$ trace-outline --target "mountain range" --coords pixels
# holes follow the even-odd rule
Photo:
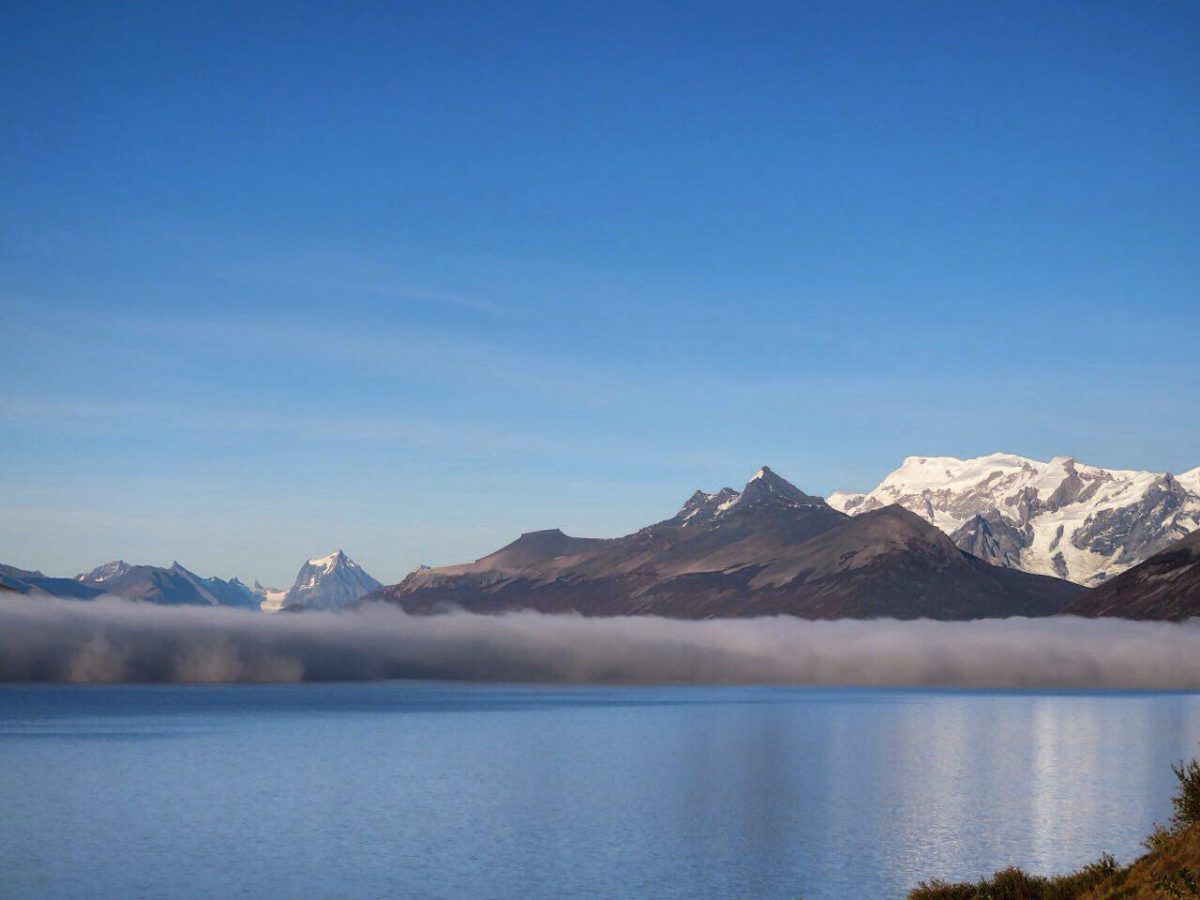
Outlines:
[[[292,589],[282,592],[256,583],[250,588],[235,577],[227,581],[220,578],[200,576],[176,562],[169,567],[129,564],[122,560],[111,561],[72,578],[49,577],[39,572],[0,565],[0,587],[25,594],[45,594],[65,598],[86,600],[106,595],[165,605],[199,605],[222,606],[271,612],[281,609],[336,609],[343,608],[381,585],[340,549],[328,556],[306,562],[301,568]]]
[[[144,565],[131,565],[118,559],[76,577],[77,582],[95,591],[97,595],[104,594],[171,605],[216,605],[252,609],[258,608],[259,600],[250,589],[235,577],[227,581],[216,577],[206,578],[192,572],[177,562],[166,568]]]
[[[1062,456],[1045,463],[1006,453],[974,458],[910,457],[870,493],[833,493],[828,501],[800,490],[765,466],[741,490],[695,491],[672,517],[619,538],[573,538],[556,529],[531,532],[476,562],[432,569],[422,566],[397,584],[385,588],[342,551],[304,562],[289,590],[201,576],[176,563],[166,568],[112,561],[71,579],[0,565],[0,589],[84,600],[107,594],[160,604],[216,605],[267,611],[334,610],[369,601],[392,602],[415,614],[457,607],[486,612],[522,609],[602,615],[647,614],[692,618],[788,614],[812,618],[877,617],[958,619],[1015,615],[1073,614],[1166,618],[1200,615],[1200,468],[1180,475],[1101,469]]]
[[[236,579],[205,578],[190,571],[177,562],[166,568],[146,565],[132,565],[118,559],[72,578],[49,577],[39,572],[0,565],[0,584],[14,591],[85,600],[105,595],[169,605],[216,605],[256,609],[260,603],[250,589]]]
[[[830,506],[854,516],[895,504],[911,510],[949,535],[958,547],[996,565],[1067,579],[1089,586],[1097,585],[1154,555],[1200,527],[1200,467],[1176,476],[1168,473],[1107,469],[1084,464],[1065,456],[1043,462],[1011,454],[1000,453],[969,459],[911,456],[869,493],[836,492],[829,497]]]
[[[944,533],[904,507],[890,506],[852,517],[795,487],[765,466],[738,492],[727,487],[712,494],[697,490],[674,516],[618,539],[571,538],[558,530],[533,532],[475,563],[414,571],[399,584],[376,592],[366,599],[394,602],[411,612],[430,612],[454,606],[486,612],[520,609],[605,615],[650,614],[688,618],[789,614],[811,618],[874,617],[960,619],[1014,615],[1046,615],[1058,612],[1083,589],[1067,581],[995,566],[960,550]]]

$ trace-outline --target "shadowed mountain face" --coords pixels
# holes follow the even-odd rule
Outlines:
[[[615,540],[572,538],[557,530],[528,533],[499,551],[470,564],[415,571],[402,582],[372,594],[369,599],[397,602],[410,612],[429,612],[455,606],[481,612],[521,609],[601,615],[651,614],[683,618],[698,618],[788,614],[811,618],[876,617],[961,619],[1011,615],[1045,615],[1057,612],[1082,589],[1064,581],[992,566],[958,549],[944,533],[909,511],[892,506],[852,518],[805,494],[764,466],[740,493],[727,488],[712,494],[697,491],[674,517]]]
[[[1200,532],[1194,532],[1158,554],[1076,599],[1065,611],[1072,614],[1087,616],[1109,616],[1138,619],[1155,619],[1178,620],[1200,616]]]
[[[8,590],[24,594],[38,592],[71,599],[91,599],[104,592],[93,586],[82,583],[76,579],[47,576],[38,571],[26,570],[11,566],[0,564],[0,586]]]
[[[203,578],[177,563],[168,568],[144,565],[130,565],[122,561],[115,561],[73,578],[57,578],[7,566],[0,566],[0,583],[22,593],[42,593],[63,598],[87,600],[103,595],[109,595],[166,605],[195,605],[228,606],[252,609],[258,606],[259,600],[252,591],[237,579]]]
[[[205,578],[192,572],[177,562],[168,568],[145,565],[131,565],[117,560],[78,577],[79,582],[100,592],[130,599],[169,605],[193,605],[230,606],[251,609],[258,607],[259,600],[248,587],[235,578],[228,581],[215,577]]]

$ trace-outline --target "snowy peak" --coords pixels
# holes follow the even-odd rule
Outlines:
[[[725,487],[714,493],[708,493],[697,489],[674,517],[674,521],[685,526],[692,526],[710,520],[716,515],[737,500],[740,494],[732,488]]]
[[[774,472],[768,466],[762,466],[747,483],[737,501],[739,506],[748,506],[766,500],[781,501],[790,505],[811,505],[824,502],[819,498],[808,495]]]
[[[308,560],[301,569],[293,588],[309,589],[314,588],[322,581],[332,576],[336,577],[339,573],[355,570],[361,572],[361,568],[340,549],[328,555],[320,558]]]
[[[321,570],[327,573],[334,571],[336,568],[347,565],[357,565],[347,557],[343,550],[339,549],[326,556],[316,559],[309,560],[306,566]]]
[[[853,516],[896,503],[920,515],[952,537],[959,547],[998,565],[1065,578],[1085,584],[1097,584],[1149,557],[1200,525],[1200,468],[1177,478],[1167,474],[1090,466],[1064,455],[1044,462],[1004,452],[968,459],[910,456],[868,494],[837,492],[829,496],[830,505]]]
[[[128,599],[167,605],[214,605],[253,609],[259,605],[259,600],[249,588],[236,578],[226,581],[218,577],[206,578],[199,576],[176,561],[168,568],[146,565],[132,565],[117,559],[78,576],[74,579],[95,594],[110,594]],[[60,596],[75,595],[57,592]]]
[[[134,600],[173,605],[219,605],[273,612],[289,607],[331,609],[342,608],[382,585],[339,549],[328,555],[307,561],[301,568],[291,590],[282,590],[265,586],[256,580],[250,588],[235,576],[227,581],[221,578],[200,576],[177,561],[165,568],[148,565],[131,565],[121,560],[106,563],[74,578],[55,580],[77,585],[70,592],[58,586],[54,591],[63,596],[93,596],[108,593]]]
[[[115,560],[97,567],[88,572],[76,576],[76,580],[92,584],[99,584],[117,578],[129,572],[133,568],[123,560]]]
[[[808,495],[766,466],[762,466],[750,479],[741,492],[726,487],[714,493],[696,490],[670,522],[688,527],[694,527],[701,524],[720,521],[726,516],[745,511],[765,501],[786,507],[825,506],[823,498]]]
[[[1200,466],[1179,475],[1176,479],[1183,487],[1193,493],[1200,494]]]
[[[300,569],[292,587],[280,601],[279,608],[341,609],[382,585],[369,575],[340,549],[326,556],[308,560]]]

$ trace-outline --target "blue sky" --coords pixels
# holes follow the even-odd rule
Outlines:
[[[7,3],[0,14],[0,332],[0,561],[65,574],[117,557],[286,584],[304,559],[341,546],[387,582],[416,565],[474,558],[535,527],[612,536],[669,515],[695,487],[737,486],[764,462],[813,493],[872,486],[907,454],[1068,454],[1099,465],[1179,471],[1200,465],[1200,302],[1200,6],[1188,3],[643,3],[117,4]]]

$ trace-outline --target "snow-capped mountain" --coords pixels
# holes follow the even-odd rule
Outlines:
[[[199,605],[224,606],[273,612],[285,608],[340,609],[382,585],[340,550],[328,556],[306,562],[291,589],[286,591],[263,586],[257,580],[251,588],[235,577],[227,581],[217,577],[202,577],[175,561],[170,567],[128,564],[122,560],[114,560],[71,578],[52,578],[33,571],[0,565],[0,585],[21,593],[37,592],[65,598],[90,599],[106,595],[165,605]]]
[[[870,493],[835,492],[827,500],[835,508],[854,516],[895,503],[910,509],[949,535],[959,547],[994,564],[1096,585],[1146,559],[1200,527],[1200,467],[1177,477],[1164,473],[1103,469],[1062,456],[1043,462],[1011,454],[998,453],[966,460],[950,457],[908,457]]]
[[[167,605],[215,605],[254,609],[259,605],[259,600],[248,587],[235,577],[227,581],[217,577],[206,578],[198,575],[175,561],[169,568],[144,565],[130,565],[120,559],[102,565],[86,573],[76,576],[75,580],[93,596],[105,594]],[[62,596],[62,591],[49,591]]]
[[[697,489],[669,522],[686,527],[696,527],[770,499],[778,500],[783,506],[803,506],[824,505],[823,499],[805,493],[764,465],[752,477],[741,492],[727,486],[711,494]]]
[[[310,560],[302,566],[292,587],[281,600],[280,608],[331,609],[341,609],[382,585],[339,549],[326,557]]]
[[[115,560],[99,566],[86,573],[75,576],[77,581],[94,584],[98,584],[118,578],[129,572],[133,567],[122,560]]]

